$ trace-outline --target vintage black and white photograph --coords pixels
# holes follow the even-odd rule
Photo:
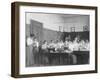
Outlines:
[[[72,65],[82,65],[89,64],[90,58],[89,59],[90,51],[90,34],[89,36],[90,30],[90,17],[89,15],[71,14],[60,14],[42,13],[26,12],[25,15],[26,22],[25,23],[25,33],[26,41],[25,39],[26,47],[26,67],[31,67],[54,66],[67,65],[65,66]]]

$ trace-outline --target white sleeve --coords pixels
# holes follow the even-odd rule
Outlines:
[[[33,44],[33,40],[31,38],[27,38],[27,45],[29,46]]]
[[[37,42],[37,47],[39,47],[39,42]]]

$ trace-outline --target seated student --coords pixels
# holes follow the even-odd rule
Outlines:
[[[50,47],[48,48],[54,48],[54,42],[55,41],[51,40],[48,46]]]
[[[77,62],[77,58],[73,53],[72,55],[74,48],[74,46],[72,41],[68,40],[66,40],[64,46],[64,52],[69,53],[70,53],[69,56],[71,58],[70,61],[71,64],[76,64]]]
[[[60,40],[59,45],[60,48],[63,48],[64,44],[62,40]]]
[[[72,53],[73,49],[73,44],[70,40],[66,40],[64,44],[64,52],[68,53]]]
[[[73,55],[74,50],[79,50],[79,43],[77,43],[69,42],[69,46],[70,52],[71,53],[70,56],[72,59],[72,64],[77,64],[77,57],[74,53]],[[76,47],[78,48],[75,48]]]
[[[90,49],[90,45],[89,40],[86,40],[85,43],[85,47],[88,52]]]
[[[73,50],[75,51],[79,51],[79,47],[80,46],[79,42],[80,44],[79,40],[79,36],[78,36],[74,39],[73,44]]]
[[[52,39],[48,45],[48,48],[49,52],[55,52],[55,44],[53,40]]]
[[[55,47],[55,52],[59,52],[57,51],[58,47],[58,41],[57,39],[54,43]]]
[[[79,47],[80,51],[82,51],[86,50],[86,45],[84,40],[81,40],[80,43]]]
[[[63,52],[64,50],[64,44],[62,40],[61,40],[57,42],[56,49],[58,52]]]
[[[48,52],[48,44],[46,40],[45,39],[41,47],[43,53],[44,51],[44,53]]]

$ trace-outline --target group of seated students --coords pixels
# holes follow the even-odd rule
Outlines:
[[[90,43],[89,45],[89,40],[79,40],[77,37],[72,41],[68,39],[65,39],[65,41],[59,40],[54,40],[56,41],[50,40],[52,41],[48,42],[46,40],[42,43],[41,48],[42,51],[46,52],[50,51],[48,52],[57,53],[55,52],[60,53],[64,53],[62,52],[66,53],[70,53],[74,51],[89,51]]]
[[[84,40],[80,39],[76,36],[73,41],[69,39],[68,39],[66,36],[65,41],[61,40],[50,40],[49,42],[45,40],[43,42],[39,43],[35,37],[33,41],[33,42],[32,46],[33,44],[33,47],[36,47],[34,48],[38,50],[36,51],[42,52],[40,51],[45,52],[58,53],[70,53],[74,51],[89,51],[90,46],[89,41],[88,39]]]

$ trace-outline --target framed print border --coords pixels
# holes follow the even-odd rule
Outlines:
[[[97,45],[97,21],[98,23],[97,18],[97,12],[98,14],[97,9],[97,7],[95,6],[87,6],[75,5],[71,5],[55,4],[51,4],[41,3],[37,3],[21,2],[13,2],[11,5],[11,76],[17,78],[29,77],[33,77],[48,76],[65,75],[80,74],[93,73],[97,73],[97,48],[98,50]],[[20,59],[20,46],[19,48],[20,44],[20,36],[19,38],[20,32],[20,6],[33,6],[46,7],[59,8],[63,8],[67,9],[65,8],[76,9],[80,9],[85,10],[83,9],[90,10],[94,10],[95,12],[95,70],[84,71],[80,71],[66,72],[61,72],[47,73],[31,74],[22,74],[18,73],[20,72],[20,63],[19,65]]]

